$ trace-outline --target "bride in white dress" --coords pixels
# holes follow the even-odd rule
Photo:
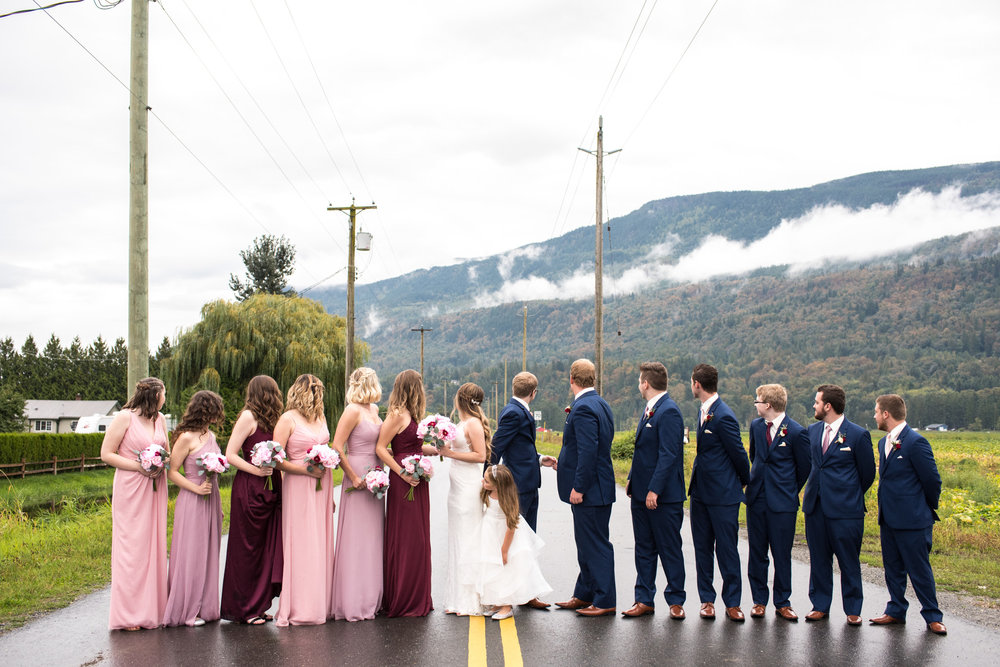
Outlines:
[[[480,497],[484,464],[490,457],[490,438],[489,423],[481,407],[484,396],[483,389],[474,383],[466,383],[459,388],[454,403],[460,419],[457,436],[449,448],[442,449],[441,455],[451,459],[449,478],[448,511],[448,559],[445,612],[461,615],[483,615],[483,609],[476,588],[476,553],[484,509]]]

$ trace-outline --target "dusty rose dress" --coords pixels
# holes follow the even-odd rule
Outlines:
[[[139,472],[117,469],[114,474],[112,504],[111,598],[109,620],[109,629],[122,629],[130,627],[156,628],[162,624],[163,612],[167,597],[167,567],[166,544],[167,508],[167,483],[165,474],[157,478],[157,490],[153,491],[153,480]],[[137,421],[133,412],[129,411],[131,421],[116,452],[125,458],[138,459],[137,453],[153,442],[166,448],[165,421],[161,414],[156,417],[152,442],[142,424]]]
[[[306,475],[283,473],[282,490],[282,538],[283,564],[282,587],[276,619],[277,626],[322,624],[333,617],[333,575],[335,546],[334,542],[335,524],[333,505],[332,473],[328,471],[321,479],[321,490],[316,490],[316,478]],[[288,461],[300,464],[309,448],[317,444],[329,444],[330,434],[325,424],[314,425],[314,429],[296,419],[295,428],[288,440],[286,448]]]
[[[194,625],[196,617],[210,622],[220,618],[219,588],[219,560],[223,514],[221,509],[218,479],[213,474],[213,486],[210,495],[201,496],[183,488],[179,490],[175,505],[168,580],[168,594],[163,623],[168,626]],[[198,457],[208,452],[221,453],[214,435],[210,431],[208,441],[196,451],[189,454],[184,461],[184,477],[199,486],[204,481],[195,462]]]
[[[376,499],[364,486],[351,492],[345,490],[352,487],[345,477],[346,484],[342,486],[338,526],[334,578],[334,617],[339,620],[355,621],[373,619],[381,605],[383,578],[383,533],[385,500]],[[349,462],[357,474],[363,477],[369,467],[382,465],[374,451],[381,425],[362,420],[353,430],[347,442],[347,454]]]

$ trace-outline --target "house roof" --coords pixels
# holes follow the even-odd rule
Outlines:
[[[26,419],[48,419],[77,418],[95,414],[110,415],[121,407],[118,401],[111,400],[97,401],[71,400],[25,400],[24,415]]]

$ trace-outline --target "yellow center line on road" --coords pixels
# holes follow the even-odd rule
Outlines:
[[[481,616],[469,616],[468,655],[468,667],[486,667],[487,663],[486,640],[485,617]]]
[[[505,667],[523,667],[522,657],[514,618],[510,617],[499,622],[504,656],[504,663]]]

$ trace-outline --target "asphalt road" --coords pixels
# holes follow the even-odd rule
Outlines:
[[[749,619],[749,588],[744,581],[745,624],[736,624],[721,617],[712,622],[699,619],[689,525],[685,519],[684,530],[688,619],[672,622],[660,595],[657,614],[637,619],[617,617],[585,618],[569,611],[540,611],[519,609],[512,620],[498,621],[452,617],[438,610],[423,619],[385,619],[353,623],[341,621],[313,627],[240,626],[221,621],[198,628],[176,628],[130,633],[107,631],[109,592],[108,588],[0,637],[0,664],[7,665],[328,665],[514,665],[606,665],[717,664],[726,662],[825,665],[958,664],[963,666],[998,664],[1000,633],[944,612],[949,635],[943,638],[927,632],[913,599],[906,627],[846,627],[837,589],[829,621],[817,623],[790,623],[774,617],[772,606],[764,619]],[[538,525],[546,544],[541,567],[555,591],[548,601],[569,599],[577,571],[569,507],[556,498],[554,472],[544,468]],[[627,498],[621,490],[613,511],[611,531],[615,549],[619,612],[631,606],[634,580],[633,544]],[[433,588],[439,608],[445,579],[447,462],[443,463],[432,483]],[[808,611],[808,564],[794,561],[792,604],[801,617]],[[865,582],[864,620],[881,614],[888,596],[884,587]],[[745,570],[746,542],[740,544]]]

